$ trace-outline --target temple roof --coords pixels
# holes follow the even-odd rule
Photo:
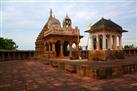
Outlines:
[[[108,20],[103,18],[101,19],[95,23],[95,24],[91,26],[89,30],[85,31],[86,32],[90,32],[102,29],[115,30],[119,32],[127,32],[127,31],[122,29],[122,27],[117,24],[109,19]]]
[[[67,13],[65,19],[70,19]]]
[[[42,39],[51,36],[49,37],[57,36],[55,37],[60,36],[60,37],[69,36],[67,37],[71,36],[75,37],[76,36],[80,36],[81,39],[83,36],[81,36],[79,32],[81,31],[77,28],[69,27],[61,27],[61,25],[60,21],[56,18],[52,16],[52,9],[50,9],[50,15],[47,22],[44,26],[42,30],[39,34],[37,38],[37,41],[40,41]],[[65,19],[70,19],[67,14],[66,15]]]
[[[54,17],[49,17],[49,19],[47,23],[48,27],[52,27],[54,25],[58,25],[56,26],[61,27],[60,21]]]
[[[52,13],[52,9],[50,9],[50,15],[47,22],[43,28],[44,30],[47,26],[49,28],[56,27],[60,28],[61,27],[61,23],[60,22],[57,18],[53,17]]]

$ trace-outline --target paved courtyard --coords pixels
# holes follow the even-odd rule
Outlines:
[[[29,61],[25,60],[27,61],[12,61],[0,62],[0,91],[137,91],[137,73],[125,75],[119,78],[108,79],[102,80],[97,80],[86,77],[78,76],[77,74],[65,72],[64,70],[60,70],[56,68],[51,67],[50,65],[46,65],[40,62],[36,61]]]

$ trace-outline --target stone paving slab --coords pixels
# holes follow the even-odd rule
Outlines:
[[[119,78],[107,79],[102,80],[92,79],[88,77],[83,77],[76,74],[65,72],[67,71],[60,70],[56,68],[51,67],[50,65],[46,65],[38,61],[31,61],[25,60],[27,61],[10,61],[0,62],[0,91],[137,91],[137,73],[125,75]]]

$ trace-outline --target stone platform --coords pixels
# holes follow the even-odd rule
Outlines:
[[[90,77],[81,76],[76,74],[73,74],[69,72],[52,67],[50,65],[46,65],[42,63],[39,61],[31,61],[28,60],[24,61],[10,61],[0,62],[0,91],[137,91],[137,72],[132,74],[127,74],[122,76],[118,78],[98,80],[97,79],[93,79]]]
[[[53,66],[54,67],[67,71],[78,74],[78,75],[90,77],[96,79],[104,79],[108,78],[119,77],[125,74],[127,74],[137,72],[137,61],[136,56],[130,56],[132,57],[127,57],[124,59],[115,60],[111,61],[107,62],[109,61],[87,61],[86,59],[84,60],[77,60],[61,59],[50,59],[45,61],[45,64],[49,64]]]
[[[109,90],[116,91],[136,91],[137,89],[137,72],[132,74],[127,74],[122,76],[118,78],[103,80],[91,79],[93,78],[80,76],[79,75],[70,73],[60,69],[54,68],[49,65],[45,65],[42,63],[38,61],[31,61],[25,60],[27,61],[12,61],[0,62],[0,91],[111,91]]]

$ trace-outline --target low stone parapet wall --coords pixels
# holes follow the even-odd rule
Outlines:
[[[64,70],[68,72],[75,73],[81,76],[85,76],[90,77],[94,79],[104,79],[116,77],[119,77],[125,74],[127,74],[137,72],[137,61],[127,61],[123,62],[118,61],[114,63],[115,62],[74,62],[54,60],[47,60],[51,66],[52,65],[54,67],[58,68],[62,70]]]
[[[126,56],[137,56],[137,48],[126,48],[128,49],[123,49],[124,52]]]
[[[123,50],[91,50],[93,51],[89,51],[88,54],[88,60],[93,61],[112,61],[116,59],[124,59],[124,54]]]
[[[29,51],[23,50],[0,50],[0,61],[4,61],[13,60],[22,60],[30,58],[34,56],[34,51],[31,51],[27,50]]]
[[[84,51],[80,51],[80,54],[81,58],[88,58],[89,60],[93,60],[93,59],[97,60],[101,60],[100,59],[104,61],[106,61],[110,59],[111,60],[118,58],[119,59],[124,58],[124,56],[137,56],[137,48],[126,48],[128,49],[118,50],[104,50],[106,51],[102,50],[94,50],[90,51],[86,50]]]

